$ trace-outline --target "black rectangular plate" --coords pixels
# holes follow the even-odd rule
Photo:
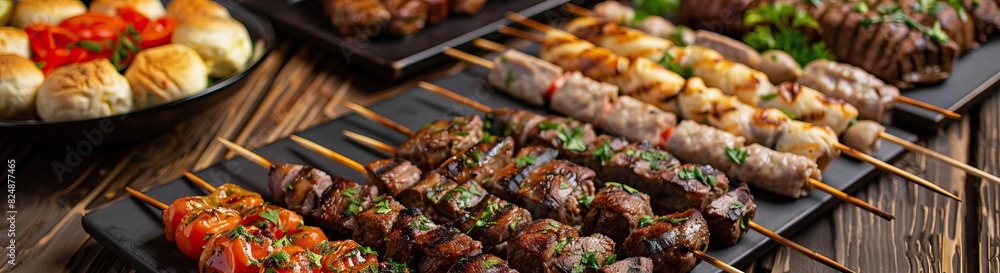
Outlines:
[[[165,240],[158,210],[135,199],[124,198],[85,215],[82,222],[86,231],[140,272],[190,272],[196,270],[196,261],[185,258],[173,244]],[[755,221],[785,236],[789,236],[841,203],[827,194],[814,190],[811,196],[795,200],[757,193],[758,212]],[[351,142],[342,133],[347,130],[367,135],[393,145],[401,143],[406,137],[375,124],[354,113],[297,134],[363,163],[389,156]],[[433,120],[462,115],[480,114],[475,110],[424,90],[414,89],[371,106],[373,110],[410,128],[416,129]],[[542,109],[530,108],[503,94],[495,93],[485,80],[485,75],[481,69],[471,69],[433,82],[493,107],[529,108],[540,113],[549,113]],[[364,175],[332,162],[301,147],[286,138],[255,151],[274,162],[309,164],[336,176],[341,176],[359,182],[364,182]],[[266,170],[240,157],[216,165],[196,173],[216,186],[229,181],[268,196]],[[849,192],[857,191],[880,174],[870,165],[846,158],[840,158],[833,161],[824,174],[823,181],[839,189]],[[759,234],[751,232],[734,247],[710,250],[709,254],[738,267],[746,266],[777,244]],[[180,197],[205,194],[186,181],[177,180],[148,191],[156,199],[168,202]],[[876,156],[883,160],[890,160],[902,153],[904,149],[886,141]],[[915,136],[891,127],[888,132],[913,141]],[[716,272],[716,268],[702,262],[694,272]]]
[[[500,26],[510,24],[505,18],[505,13],[509,11],[517,12],[529,17],[537,15],[570,1],[568,0],[489,0],[480,13],[473,15],[452,15],[441,23],[430,25],[409,37],[402,38],[384,37],[376,37],[370,40],[342,36],[332,25],[319,0],[244,0],[244,4],[270,17],[276,24],[306,40],[324,47],[348,62],[355,62],[384,78],[399,79],[452,60],[442,54],[445,47],[459,47],[475,39],[495,32]]]
[[[954,67],[949,79],[939,84],[919,87],[913,90],[903,91],[902,95],[946,109],[962,113],[968,113],[981,101],[1000,87],[1000,42],[998,38],[994,37],[979,48],[960,57]],[[893,125],[918,133],[931,133],[956,120],[938,113],[926,110],[907,104],[897,103],[893,119]]]

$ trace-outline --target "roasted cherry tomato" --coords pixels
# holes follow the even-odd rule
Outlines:
[[[379,265],[377,258],[377,253],[369,248],[361,246],[353,240],[345,240],[343,241],[329,242],[329,241],[316,245],[316,252],[323,256],[321,260],[321,272],[327,273],[348,272],[352,273],[359,272],[376,272]]]
[[[289,245],[277,249],[263,261],[260,272],[289,273],[320,273],[320,263],[321,256],[294,245]]]
[[[190,196],[176,199],[167,209],[163,211],[161,219],[162,219],[165,229],[165,233],[167,240],[171,242],[175,240],[175,231],[184,217],[193,211],[197,211],[209,207],[205,197],[201,196]]]
[[[237,226],[231,230],[214,235],[205,247],[199,262],[199,270],[203,273],[223,273],[256,272],[260,271],[260,260],[264,259],[273,251],[275,239],[270,233],[253,226]]]
[[[282,238],[287,234],[293,233],[304,226],[304,222],[302,217],[293,211],[281,207],[270,205],[256,208],[245,215],[242,222],[243,225],[252,225],[272,233],[277,238]]]
[[[175,237],[178,248],[186,255],[193,259],[198,259],[202,254],[204,247],[211,238],[216,234],[230,230],[240,225],[240,217],[237,212],[229,209],[221,208],[208,208],[201,210],[192,212],[188,214],[182,219],[181,224],[175,231]]]
[[[311,251],[316,252],[316,245],[317,245],[328,240],[322,230],[316,227],[311,226],[307,226],[287,235],[291,245],[298,246]]]
[[[216,188],[216,190],[207,196],[209,202],[218,206],[235,210],[243,215],[255,209],[264,205],[265,203],[260,194],[248,190],[236,185],[227,183]]]

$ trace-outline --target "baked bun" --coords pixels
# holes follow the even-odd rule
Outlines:
[[[231,13],[222,5],[210,0],[175,0],[167,5],[166,14],[180,21],[183,21],[189,18],[198,17],[229,18]]]
[[[0,26],[0,54],[13,54],[24,58],[29,59],[31,55],[30,41],[26,32],[20,28],[4,26]]]
[[[20,56],[8,54],[4,54],[0,56],[0,69],[4,73],[0,73],[0,119],[29,119],[33,117],[35,112],[35,101],[36,95],[45,78],[40,69],[31,61]]]
[[[127,81],[115,68],[108,59],[98,59],[89,62],[65,65],[54,70],[44,82],[38,92],[36,108],[38,115],[42,120],[52,122],[68,121],[100,118],[130,112],[133,107],[133,102],[131,90]]]
[[[96,0],[90,3],[90,11],[113,15],[118,15],[117,10],[120,7],[131,7],[151,20],[155,20],[161,18],[166,14],[165,8],[160,0]]]
[[[247,62],[251,56],[252,50],[250,37],[244,25],[232,18],[192,17],[178,24],[172,37],[172,43],[185,45],[196,50],[205,63],[211,77],[218,78],[226,76],[242,68]]]
[[[15,6],[11,21],[11,25],[21,28],[34,23],[46,23],[55,25],[67,18],[86,13],[87,9],[84,3],[79,0],[23,0],[18,2]]]
[[[124,75],[128,81],[132,91],[135,110],[162,104],[185,97],[205,89],[208,83],[207,70],[198,53],[186,46],[177,44],[170,44],[142,50],[138,53]]]

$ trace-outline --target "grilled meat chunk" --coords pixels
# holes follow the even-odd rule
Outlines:
[[[366,165],[368,185],[373,185],[377,187],[380,192],[393,196],[398,196],[402,191],[411,187],[420,181],[421,173],[420,169],[407,160],[400,158],[392,158],[373,161]]]
[[[479,204],[487,194],[479,182],[471,180],[457,185],[453,188],[445,193],[438,201],[435,207],[442,216],[447,219],[455,219],[466,214],[467,210]]]
[[[558,248],[559,242],[578,237],[577,230],[552,219],[542,219],[536,220],[525,226],[518,229],[508,241],[507,258],[510,261],[515,261],[510,266],[518,271],[523,273],[546,272],[544,269],[547,264],[559,255],[556,250]]]
[[[802,84],[817,90],[829,96],[842,99],[859,109],[859,118],[878,121],[888,120],[888,115],[896,99],[900,96],[899,89],[894,86],[885,83],[873,75],[856,66],[825,60],[816,60],[806,65],[805,72],[797,81]]]
[[[635,230],[632,235],[627,238],[625,242],[619,250],[622,255],[629,257],[647,257],[653,260],[654,272],[687,272],[691,270],[698,264],[699,260],[692,254],[692,250],[705,250],[708,246],[709,234],[706,221],[697,210],[691,209],[686,211],[663,216],[653,217],[647,220],[648,225]]]
[[[703,209],[705,218],[711,235],[711,243],[723,246],[730,246],[736,244],[745,233],[749,227],[749,223],[755,215],[756,209],[752,196],[746,184],[742,184],[734,190],[719,198]]]
[[[386,248],[383,258],[392,259],[393,261],[406,264],[409,268],[416,268],[422,255],[420,251],[422,242],[416,240],[416,238],[423,238],[423,234],[439,227],[424,216],[420,210],[416,208],[406,208],[399,213],[391,231],[385,236]]]
[[[428,22],[433,23],[438,23],[445,20],[448,16],[450,12],[452,3],[451,0],[422,0],[428,7]]]
[[[561,77],[564,73],[563,69],[551,63],[543,61],[532,56],[513,49],[508,49],[493,60],[496,65],[490,72],[488,79],[492,85],[505,90],[512,95],[536,106],[544,106],[546,101],[545,93],[557,78]]]
[[[663,133],[677,124],[677,118],[675,114],[662,110],[634,97],[626,96],[621,96],[608,112],[607,116],[600,127],[608,132],[620,135],[632,141],[641,141],[646,140],[658,143],[661,139]]]
[[[359,225],[358,229],[354,230],[353,235],[353,239],[371,248],[380,253],[385,253],[388,235],[392,232],[396,221],[400,213],[405,207],[394,200],[391,196],[381,195],[372,201],[373,205],[355,216]]]
[[[324,8],[326,12],[330,16],[333,26],[343,35],[352,37],[363,38],[378,35],[381,30],[384,29],[386,23],[390,21],[392,15],[383,3],[379,0],[323,0]]]
[[[383,0],[390,13],[392,14],[388,29],[390,34],[403,36],[412,34],[422,29],[426,26],[426,22],[428,18],[428,11],[431,7],[423,0]]]
[[[608,182],[597,194],[591,202],[581,230],[583,235],[602,234],[609,237],[618,244],[622,244],[632,231],[638,228],[640,219],[644,216],[652,216],[653,212],[649,202],[649,196],[626,185]]]
[[[427,217],[437,222],[447,221],[447,218],[437,212],[435,206],[447,192],[456,187],[457,183],[436,172],[431,172],[416,185],[402,191],[398,197],[400,202],[407,207],[420,208]]]
[[[317,169],[307,166],[291,164],[282,164],[277,166],[272,167],[269,177],[269,185],[278,204],[288,208],[293,208],[294,211],[302,215],[312,215],[314,209],[319,205],[324,192],[333,184],[333,179],[325,173]]]
[[[556,251],[559,256],[550,262],[547,268],[555,269],[549,272],[584,272],[593,273],[602,272],[601,267],[606,264],[610,264],[616,259],[615,248],[615,242],[603,235],[599,234],[593,234],[589,236],[574,238],[567,238],[565,242],[561,241],[557,246]]]
[[[450,120],[443,120],[430,123],[397,148],[397,156],[410,161],[424,171],[434,170],[453,155],[458,154],[472,147],[483,138],[483,121],[477,116],[469,116],[467,117],[456,117]]]
[[[479,12],[485,5],[487,0],[453,0],[452,5],[452,11],[457,14],[475,14]]]
[[[567,116],[576,118],[582,121],[597,124],[603,124],[605,116],[618,99],[618,88],[611,84],[604,82],[600,82],[586,77],[578,71],[574,71],[565,74],[554,83],[555,91],[550,97],[550,107],[555,111]],[[545,62],[537,58],[537,61]]]
[[[506,257],[506,242],[517,229],[526,225],[532,221],[532,217],[528,211],[520,207],[494,196],[490,195],[469,211],[470,213],[456,221],[456,226],[460,229],[476,237],[483,245],[484,251],[502,257]]]
[[[483,186],[489,193],[505,200],[513,200],[512,193],[518,191],[524,181],[530,174],[535,169],[544,164],[556,159],[559,154],[558,150],[542,146],[527,146],[519,150],[514,164],[510,164],[499,170],[493,178],[485,182]]]
[[[320,265],[323,272],[379,272],[379,266],[377,253],[366,247],[360,245],[356,242],[352,240],[343,240],[341,241],[329,241],[323,242],[316,246],[315,253],[321,255]]]
[[[477,255],[482,253],[482,246],[480,242],[473,239],[450,224],[446,224],[427,232],[416,236],[415,240],[421,242],[421,250],[425,256],[421,261],[418,268],[418,272],[445,272],[453,265],[457,263],[460,259],[464,257]]]
[[[481,254],[469,257],[465,260],[458,263],[451,267],[448,273],[516,273],[517,271],[509,267],[508,263],[499,257],[489,254]]]
[[[659,16],[648,16],[643,19],[637,20],[634,10],[630,7],[616,1],[606,1],[596,5],[593,10],[596,16],[609,21],[622,25],[628,25],[648,34],[659,37],[667,38],[676,33],[677,29],[674,24]]]
[[[885,132],[886,128],[882,125],[876,122],[868,120],[860,120],[846,131],[845,131],[842,137],[843,144],[862,152],[873,156],[879,149],[881,142],[880,134]]]
[[[502,137],[492,142],[483,142],[476,145],[460,154],[457,153],[441,165],[435,172],[440,173],[450,179],[459,183],[470,181],[482,182],[491,179],[496,171],[511,163],[514,150],[514,141],[509,137]]]
[[[343,234],[351,234],[359,228],[357,220],[354,216],[372,206],[374,200],[378,195],[378,191],[374,186],[360,185],[351,181],[341,178],[337,178],[325,192],[321,201],[313,212],[312,216],[316,224],[321,227],[328,228]]]
[[[602,267],[602,271],[606,273],[653,273],[653,263],[651,259],[644,257],[631,257]]]
[[[500,134],[511,136],[516,144],[522,147],[533,145],[542,145],[564,150],[581,152],[586,150],[586,144],[594,140],[596,134],[591,124],[568,118],[557,116],[543,116],[528,111],[504,108],[493,110],[490,116],[493,125]]]
[[[713,49],[718,52],[727,59],[735,62],[744,64],[752,68],[758,68],[762,61],[762,56],[755,50],[742,42],[726,36],[709,31],[703,30],[697,30],[695,33],[695,45]]]
[[[594,193],[593,179],[595,175],[594,171],[564,160],[555,160],[542,165],[531,171],[512,195],[518,204],[530,212],[535,218],[551,218],[563,223],[574,225],[579,225],[586,214],[586,208],[580,201],[591,199]]]

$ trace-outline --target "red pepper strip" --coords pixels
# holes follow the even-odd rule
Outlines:
[[[545,99],[547,103],[551,102],[552,98],[557,91],[562,88],[566,81],[566,79],[570,74],[567,72],[553,80],[545,94]]]
[[[142,39],[139,43],[139,48],[149,48],[169,44],[172,38],[172,35],[178,24],[176,20],[168,17],[164,17],[152,22],[145,29],[141,30],[139,35]]]
[[[32,59],[35,62],[40,64],[40,68],[46,75],[54,69],[60,66],[71,63],[71,59],[85,58],[86,52],[74,52],[66,46],[76,43],[79,38],[76,34],[67,29],[52,25],[44,24],[33,24],[23,28],[29,37],[33,54]]]
[[[664,130],[661,134],[661,142],[659,146],[665,146],[671,136],[673,131],[675,127],[673,126],[671,126],[671,127]]]

